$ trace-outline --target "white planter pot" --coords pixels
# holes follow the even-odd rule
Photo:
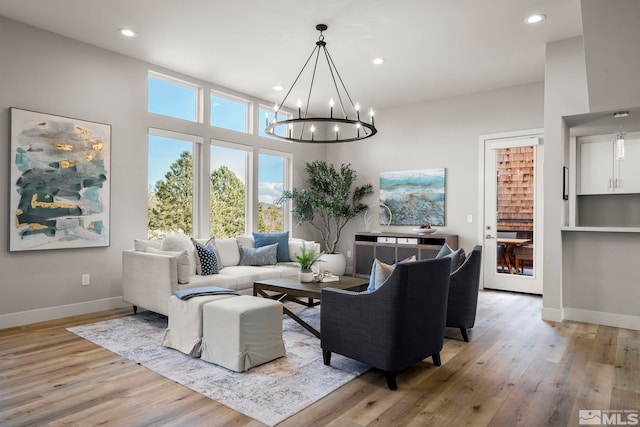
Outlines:
[[[320,271],[328,271],[335,275],[342,276],[346,273],[346,260],[345,256],[341,253],[336,253],[334,254],[325,254],[320,257],[320,260],[324,262],[317,263]]]
[[[312,270],[309,269],[305,270],[301,269],[299,272],[299,281],[303,283],[305,283],[312,282],[314,278],[314,274]]]

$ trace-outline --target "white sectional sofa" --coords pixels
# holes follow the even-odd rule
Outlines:
[[[153,240],[135,240],[135,249],[123,251],[123,300],[133,305],[135,311],[139,307],[168,316],[168,301],[174,291],[181,289],[214,286],[237,290],[242,294],[252,295],[254,281],[297,275],[299,270],[294,261],[302,246],[314,248],[316,252],[320,252],[320,245],[314,242],[293,238],[288,239],[289,262],[281,262],[271,265],[241,265],[241,254],[240,245],[247,247],[255,247],[254,236],[240,236],[236,238],[204,240],[199,243],[211,243],[215,248],[221,267],[218,274],[204,275],[196,274],[196,254],[195,246],[187,236],[181,233],[166,237],[165,241]]]

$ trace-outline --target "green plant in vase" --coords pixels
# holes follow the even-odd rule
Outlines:
[[[320,258],[325,252],[316,253],[313,248],[306,249],[304,244],[299,254],[295,256],[296,261],[300,264],[300,271],[299,278],[301,282],[308,282],[313,281],[313,273],[312,269],[313,265],[317,262],[324,262]]]

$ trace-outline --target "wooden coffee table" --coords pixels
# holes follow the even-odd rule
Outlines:
[[[302,283],[295,277],[290,277],[262,280],[254,282],[253,291],[253,295],[268,298],[280,300],[286,299],[307,306],[312,306],[320,304],[321,292],[322,288],[330,288],[354,291],[363,291],[368,287],[369,281],[366,279],[347,276],[341,276],[339,281]],[[320,332],[314,328],[288,309],[285,305],[282,311],[318,338],[320,338]],[[307,298],[307,302],[302,301],[301,298]],[[267,291],[276,293],[270,295]]]

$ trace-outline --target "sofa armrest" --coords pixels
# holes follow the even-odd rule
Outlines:
[[[174,291],[178,289],[177,262],[175,257],[167,255],[142,252],[131,250],[123,251],[123,301],[168,316],[168,300]]]

